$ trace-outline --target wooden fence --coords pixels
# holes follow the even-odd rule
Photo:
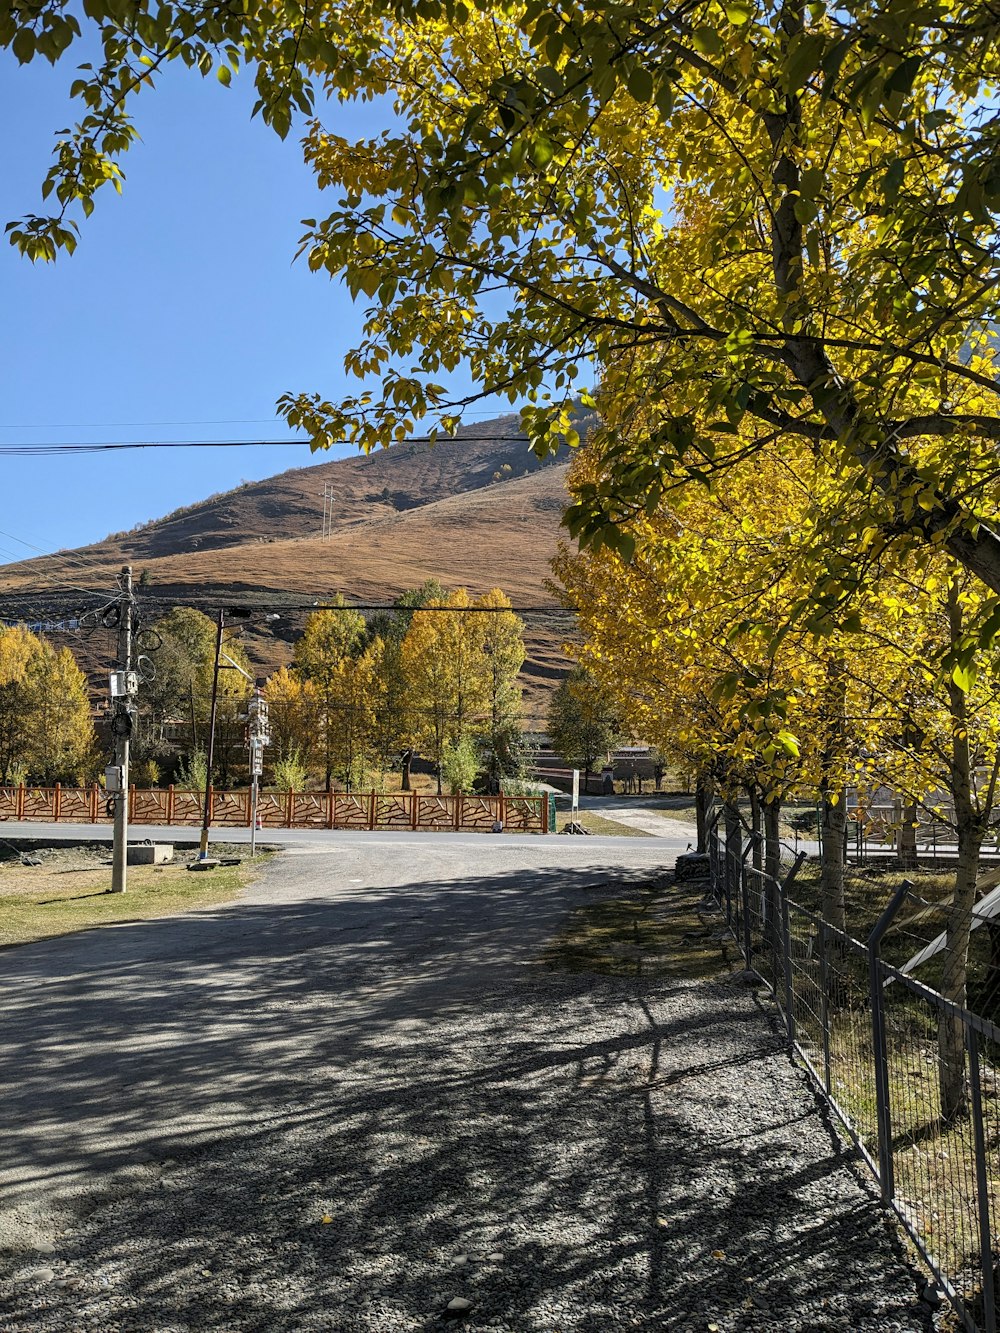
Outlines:
[[[486,797],[473,795],[436,796],[419,793],[392,793],[292,792],[259,792],[258,813],[261,828],[291,828],[436,831],[491,831],[498,820],[507,832],[549,833],[549,799],[544,795]],[[26,786],[0,787],[0,820],[98,824],[111,822],[106,808],[107,796],[97,784],[82,789],[56,785],[50,788]],[[129,789],[129,823],[143,825],[200,826],[203,814],[203,794],[170,786],[163,789]],[[210,822],[215,827],[249,827],[251,819],[250,790],[226,791],[210,789]]]

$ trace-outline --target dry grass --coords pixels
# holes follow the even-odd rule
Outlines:
[[[576,822],[590,833],[596,835],[634,837],[647,837],[652,836],[644,831],[618,822],[611,817],[588,811],[579,811],[575,817],[568,811],[557,811],[556,820],[556,832],[561,834],[569,823]]]
[[[653,883],[636,895],[604,900],[574,911],[565,929],[547,948],[542,960],[551,968],[577,972],[592,972],[610,976],[647,977],[706,978],[716,976],[725,971],[726,957],[716,924],[700,913],[701,891],[668,881]]]
[[[106,848],[98,852],[85,849],[47,849],[30,855],[41,858],[41,865],[26,866],[17,861],[0,864],[0,947],[8,947],[117,922],[153,918],[232,900],[256,873],[256,866],[248,861],[197,873],[188,873],[185,862],[163,866],[129,867],[126,894],[110,894],[111,870]]]
[[[352,600],[382,603],[430,578],[479,594],[499,585],[517,605],[552,605],[555,598],[547,586],[566,502],[566,463],[540,467],[521,445],[490,441],[420,449],[408,447],[297,469],[193,506],[122,540],[109,540],[80,550],[97,581],[103,568],[108,583],[125,559],[150,576],[150,593],[180,602],[191,596],[218,596],[220,602],[251,597],[257,603],[309,602],[340,592]],[[571,620],[530,618],[526,632],[527,660],[522,674],[529,710],[543,716],[548,694],[567,669],[561,642],[574,633]],[[0,582],[13,607],[19,594],[35,606],[39,578],[51,572],[45,557],[6,566]],[[248,636],[247,647],[257,667],[269,671],[289,660],[291,643],[269,631]],[[335,487],[337,528],[330,540],[321,540],[323,481]],[[492,483],[493,472],[509,459],[516,471],[513,479]],[[85,662],[88,670],[106,669],[103,659]],[[379,497],[385,488],[397,499],[388,502]]]

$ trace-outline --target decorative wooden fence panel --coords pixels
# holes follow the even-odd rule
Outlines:
[[[260,792],[257,809],[262,828],[386,829],[432,831],[491,831],[499,820],[505,831],[549,833],[548,796],[437,796],[418,793]],[[107,795],[96,783],[86,789],[57,786],[50,788],[0,786],[0,821],[23,821],[71,823],[108,823]],[[203,816],[203,793],[170,788],[129,790],[129,821],[137,825],[200,826]],[[248,827],[251,819],[250,790],[210,790],[211,823],[215,827]]]

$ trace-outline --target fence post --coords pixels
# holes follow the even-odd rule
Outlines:
[[[58,822],[60,817],[61,807],[61,784],[56,781],[54,789],[54,798],[53,803],[54,821]]]
[[[791,941],[788,897],[784,885],[779,885],[779,893],[781,917],[786,1024],[789,1043],[794,1044],[796,1037],[796,1031],[794,1015],[794,994],[791,949]]]
[[[286,812],[285,827],[291,828],[293,823],[294,801],[293,790],[289,786],[286,799]]]
[[[752,969],[752,946],[749,878],[745,864],[741,878],[741,904],[742,918],[743,950],[747,967]],[[755,849],[755,843],[759,843],[762,836],[759,832],[751,835],[751,839],[747,849],[748,854]],[[754,865],[751,872],[755,875],[759,873]]]
[[[99,784],[96,782],[92,784],[90,798],[90,822],[96,824],[98,820],[99,800]]]
[[[411,830],[416,831],[418,827],[419,819],[418,793],[414,791],[410,793],[410,803],[411,809],[410,813],[411,823]]]
[[[25,802],[25,786],[23,782],[17,787],[16,808],[16,816],[19,821],[24,820]]]
[[[987,1151],[984,1126],[978,1038],[975,1030],[966,1021],[966,1033],[969,1062],[970,1095],[974,1134],[980,1252],[983,1289],[983,1327],[987,1330],[996,1330],[996,1320],[989,1182],[987,1172]]]
[[[819,930],[821,1006],[821,1022],[823,1045],[824,1073],[824,1084],[828,1097],[831,1093],[831,1069],[829,1027],[829,976],[827,922],[821,919]]]
[[[169,784],[168,788],[167,803],[167,822],[168,826],[172,825],[174,817],[175,807],[175,789],[174,784]]]
[[[462,811],[462,796],[459,792],[453,795],[454,806],[453,823],[455,831],[459,831],[461,827]]]
[[[728,905],[730,910],[728,915],[727,922],[738,941],[745,918],[747,868],[746,863],[754,845],[753,833],[742,852],[739,875],[738,892]]]
[[[368,819],[368,825],[369,831],[375,830],[376,814],[376,798],[374,790],[370,794],[369,798]]]
[[[869,959],[869,987],[872,1018],[873,1048],[878,1136],[880,1185],[883,1201],[888,1205],[894,1197],[894,1166],[893,1159],[887,1047],[884,1013],[884,1004],[879,950],[882,939],[912,887],[912,881],[903,880],[879,918],[868,939]]]

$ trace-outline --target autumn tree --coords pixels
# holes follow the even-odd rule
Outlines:
[[[0,781],[6,784],[24,777],[27,771],[28,737],[25,725],[27,698],[26,684],[29,665],[37,654],[40,646],[37,638],[22,625],[0,629]]]
[[[76,245],[75,211],[89,212],[101,186],[121,187],[120,157],[137,139],[131,108],[171,59],[228,83],[237,66],[253,72],[261,117],[283,136],[304,115],[306,158],[339,202],[303,238],[310,267],[342,277],[352,295],[370,300],[364,342],[346,359],[349,370],[382,386],[335,405],[309,393],[288,395],[282,410],[321,446],[350,436],[366,447],[405,437],[423,418],[447,433],[466,408],[437,382],[465,358],[482,393],[529,400],[522,423],[538,451],[566,436],[570,403],[596,400],[615,459],[605,489],[579,496],[570,524],[583,540],[626,543],[625,518],[675,485],[717,475],[742,455],[734,430],[747,417],[844,469],[846,491],[868,488],[871,513],[844,515],[845,533],[862,553],[889,534],[897,545],[939,543],[995,593],[1000,589],[1000,542],[994,529],[998,419],[988,331],[1000,311],[992,260],[1000,187],[993,169],[1000,131],[988,101],[998,73],[998,31],[989,8],[963,0],[950,4],[761,5],[701,0],[673,9],[656,3],[470,6],[463,0],[302,8],[283,4],[229,11],[140,0],[128,10],[97,0],[81,19],[54,0],[6,12],[0,39],[18,61],[75,59],[78,41],[98,50],[71,87],[83,115],[60,143],[44,189],[54,208],[13,225],[10,238],[28,257],[45,259]],[[392,103],[384,131],[351,143],[312,115],[318,96]],[[841,587],[834,570],[819,580],[818,597]],[[598,369],[590,395],[579,384],[589,365]]]
[[[620,713],[608,693],[585,667],[577,665],[557,687],[550,702],[547,726],[548,736],[553,749],[570,764],[584,769],[584,790],[588,791],[590,775],[598,761],[608,762],[611,750],[619,743],[621,735]]]
[[[357,699],[350,679],[367,630],[361,612],[351,611],[338,596],[335,608],[316,611],[307,618],[303,634],[295,645],[294,668],[301,679],[308,682],[314,692],[318,733],[318,752],[326,790],[331,790],[334,774],[345,765],[345,753],[355,754],[359,721],[352,713]]]
[[[271,735],[270,755],[275,762],[298,761],[307,771],[315,759],[319,731],[319,723],[316,693],[314,684],[286,666],[282,666],[268,678],[264,691],[264,696],[269,706],[269,719]]]
[[[525,658],[524,623],[512,610],[509,598],[497,587],[476,600],[475,605],[487,611],[482,623],[485,685],[487,717],[481,732],[481,743],[490,790],[500,792],[503,778],[519,776],[523,767],[524,738],[521,689],[519,683],[519,674]]]
[[[189,755],[207,748],[207,731],[214,662],[216,629],[211,617],[191,607],[174,607],[152,624],[152,643],[157,646],[148,655],[152,662],[152,677],[144,681],[138,697],[139,717],[134,742],[137,757],[158,759],[172,750],[166,735],[166,724],[184,719],[188,739],[183,748]]]
[[[31,775],[46,786],[58,781],[82,785],[94,772],[96,756],[96,742],[86,678],[69,647],[55,648],[44,639],[40,639],[38,648],[28,663],[24,683],[26,744],[25,759]]]
[[[367,623],[366,640],[371,645],[380,640],[375,683],[375,714],[373,728],[373,742],[375,755],[385,769],[400,765],[402,791],[410,791],[410,768],[420,727],[420,704],[414,700],[412,706],[403,653],[403,644],[417,608],[424,606],[442,606],[449,595],[437,580],[427,580],[420,587],[406,590],[396,598],[392,609],[376,613]]]
[[[49,785],[57,781],[81,784],[92,777],[96,764],[96,741],[86,680],[69,647],[58,648],[21,626],[0,629],[0,781],[6,783],[31,779]]]
[[[408,705],[419,742],[435,766],[439,795],[441,788],[441,766],[446,742],[454,746],[479,728],[489,695],[484,649],[486,616],[476,612],[466,589],[458,589],[449,595],[438,609],[415,613],[402,645],[402,661],[408,687]]]

